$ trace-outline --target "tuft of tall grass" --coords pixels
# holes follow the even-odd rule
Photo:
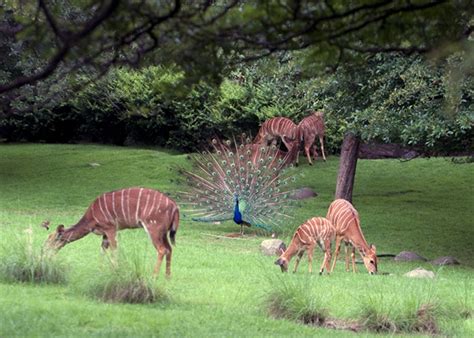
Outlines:
[[[104,255],[105,259],[100,270],[85,284],[85,293],[93,297],[107,302],[138,304],[159,302],[163,303],[168,302],[170,298],[166,291],[158,287],[156,280],[149,269],[145,268],[146,257],[141,256],[136,252],[125,252],[121,249],[114,252],[108,252]]]
[[[31,227],[23,231],[24,236],[20,236],[16,233],[8,236],[7,240],[2,242],[0,257],[0,277],[3,281],[10,282],[23,282],[34,283],[57,284],[65,283],[67,280],[65,264],[60,261],[55,254],[55,251],[43,245],[36,245],[33,241],[33,231]]]
[[[402,298],[393,297],[392,295],[380,293],[381,294],[367,295],[360,300],[359,312],[359,316],[362,326],[368,330],[383,333],[404,333],[417,332],[433,334],[440,333],[437,325],[436,318],[439,313],[440,309],[439,303],[432,298],[413,293]]]
[[[314,283],[311,276],[302,279],[290,278],[284,278],[291,276],[284,275],[272,278],[271,283],[272,290],[268,294],[265,300],[265,304],[270,315],[276,318],[282,318],[299,321],[308,324],[320,326],[324,324],[328,317],[328,311],[325,305],[327,294],[323,295],[317,292],[310,284]]]

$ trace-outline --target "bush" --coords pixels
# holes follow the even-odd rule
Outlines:
[[[15,235],[15,240],[5,241],[1,248],[2,250],[0,262],[0,275],[3,280],[9,282],[20,282],[53,284],[66,283],[66,270],[65,265],[58,260],[54,250],[48,248],[43,246],[34,245],[32,236],[33,232],[31,228],[25,230],[25,236],[21,238]]]
[[[136,253],[128,253],[126,254],[122,251],[107,253],[106,258],[105,267],[102,267],[93,277],[88,279],[89,282],[84,286],[86,294],[106,302],[130,303],[133,304],[143,303],[166,302],[170,300],[168,294],[157,286],[156,281],[149,270],[145,268],[145,260]]]
[[[328,316],[328,309],[324,306],[326,298],[323,298],[321,291],[317,294],[311,284],[312,282],[310,278],[290,280],[280,277],[270,283],[273,288],[267,296],[265,301],[269,314],[276,318],[283,318],[293,320],[300,321],[306,324],[317,325],[323,325]]]
[[[474,83],[470,77],[458,75],[466,57],[461,54],[452,56],[440,64],[432,65],[420,56],[376,55],[367,60],[368,67],[355,69],[348,65],[330,74],[319,74],[309,78],[301,68],[297,53],[259,60],[252,64],[243,65],[229,73],[218,87],[204,80],[190,84],[178,67],[151,66],[138,70],[123,68],[114,69],[101,79],[91,84],[78,93],[57,95],[54,100],[46,100],[53,90],[68,86],[67,76],[56,84],[51,80],[34,88],[26,87],[9,103],[11,112],[0,120],[0,133],[9,140],[58,141],[84,140],[120,144],[150,144],[188,151],[202,148],[214,135],[227,136],[245,133],[255,135],[261,123],[272,117],[285,116],[297,123],[312,110],[325,111],[326,129],[325,147],[328,153],[338,153],[344,132],[353,130],[365,141],[390,142],[419,147],[432,153],[473,150],[472,108]],[[71,83],[88,81],[88,77],[73,79]]]

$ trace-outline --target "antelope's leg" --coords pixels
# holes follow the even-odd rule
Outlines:
[[[326,158],[324,148],[324,136],[320,135],[319,137],[321,148],[322,156],[324,161],[326,161]]]
[[[163,239],[163,243],[165,247],[166,251],[166,276],[168,279],[171,275],[171,264],[172,252],[172,248],[168,240],[167,234],[166,233]]]
[[[350,258],[349,249],[349,243],[345,242],[345,262],[346,272],[349,272],[349,262]]]
[[[312,266],[313,258],[314,248],[314,244],[308,247],[308,257],[309,269],[309,273],[312,273]]]
[[[141,224],[149,236],[157,252],[157,261],[155,265],[153,274],[155,278],[157,277],[161,266],[162,261],[164,256],[168,254],[167,244],[169,247],[166,230],[161,232],[159,229],[159,225],[155,224],[151,225],[151,221],[147,222],[141,222]],[[166,239],[166,241],[163,240]]]
[[[309,164],[312,165],[312,159],[311,161],[310,151],[311,145],[305,143],[304,147],[305,153],[307,157]]]
[[[325,250],[324,259],[322,265],[320,269],[320,274],[322,274],[324,270],[324,267],[326,267],[326,269],[329,275],[330,262],[331,258],[331,249],[330,244],[331,244],[329,240],[326,240],[324,246],[325,244]]]
[[[108,249],[109,245],[110,244],[106,235],[103,235],[103,238],[101,246],[104,252]]]
[[[332,265],[330,272],[334,272],[333,271],[335,267],[336,261],[338,257],[340,248],[341,240],[342,238],[340,236],[336,236],[336,240],[335,251],[334,257]]]
[[[355,248],[353,245],[352,250],[351,256],[352,260],[353,273],[356,273],[355,255]]]
[[[296,273],[297,269],[297,268],[302,257],[304,253],[304,250],[301,250],[298,254],[296,260],[294,269],[293,273]]]
[[[318,154],[317,152],[317,148],[316,144],[313,144],[312,148],[313,154],[313,159],[316,160],[317,160]]]

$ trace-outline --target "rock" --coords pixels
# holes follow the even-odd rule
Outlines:
[[[91,167],[98,167],[101,165],[98,163],[89,163],[88,165]]]
[[[402,251],[393,259],[396,261],[417,261],[415,260],[427,261],[427,259],[413,252],[407,251]]]
[[[444,256],[431,261],[432,264],[437,265],[459,265],[460,263],[457,259],[451,256]]]
[[[299,200],[304,199],[310,198],[318,196],[318,194],[308,187],[304,187],[296,190],[295,191],[290,197],[293,199]]]
[[[434,272],[433,271],[429,271],[422,268],[417,268],[405,274],[406,277],[415,278],[434,278],[435,276]]]
[[[278,257],[281,253],[280,249],[286,250],[286,246],[282,240],[278,239],[270,239],[262,241],[260,248],[262,253],[269,256],[278,255]]]

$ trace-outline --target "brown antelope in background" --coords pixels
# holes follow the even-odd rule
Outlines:
[[[314,112],[308,116],[301,120],[301,121],[298,125],[300,139],[304,142],[304,148],[309,164],[312,165],[310,153],[312,147],[312,154],[315,161],[317,157],[317,147],[315,143],[316,136],[320,137],[319,138],[320,144],[323,160],[326,161],[324,146],[325,125],[324,120],[324,112]],[[296,160],[298,163],[299,151],[299,146],[298,148],[298,154]]]
[[[255,139],[254,138],[254,143],[263,143],[267,146],[268,142],[275,141],[279,138],[281,139],[287,149],[289,153],[293,153],[296,155],[299,144],[299,135],[298,126],[292,121],[288,118],[284,117],[275,117],[265,121],[260,128],[258,133]]]
[[[157,262],[154,269],[154,275],[158,274],[164,256],[166,255],[166,275],[170,277],[172,247],[168,241],[168,231],[171,242],[175,244],[175,235],[179,225],[179,211],[175,202],[159,191],[145,188],[136,187],[119,190],[102,194],[92,203],[78,223],[66,229],[63,225],[59,225],[54,233],[49,235],[47,243],[52,248],[59,249],[71,242],[78,240],[92,232],[103,236],[102,247],[105,251],[109,246],[113,249],[117,247],[116,232],[123,229],[132,228],[143,228],[149,236],[158,253]]]
[[[326,217],[334,226],[336,230],[336,241],[334,258],[331,269],[331,273],[333,271],[339,254],[342,239],[346,245],[345,251],[346,253],[346,271],[349,271],[349,260],[348,245],[352,245],[352,251],[351,255],[353,272],[356,272],[355,261],[355,249],[358,250],[369,273],[373,274],[377,272],[377,264],[376,247],[373,245],[368,246],[361,229],[359,216],[357,210],[353,207],[351,203],[343,199],[337,199],[331,203]]]
[[[297,255],[294,270],[296,272],[299,263],[305,251],[308,251],[309,272],[312,273],[312,265],[313,253],[315,245],[318,244],[324,252],[324,259],[320,269],[320,274],[322,274],[325,266],[328,273],[330,272],[331,248],[331,241],[335,238],[336,231],[334,227],[328,219],[320,217],[315,217],[308,220],[298,227],[286,251],[284,251],[275,263],[281,267],[282,272],[286,272],[290,261],[293,256]]]

